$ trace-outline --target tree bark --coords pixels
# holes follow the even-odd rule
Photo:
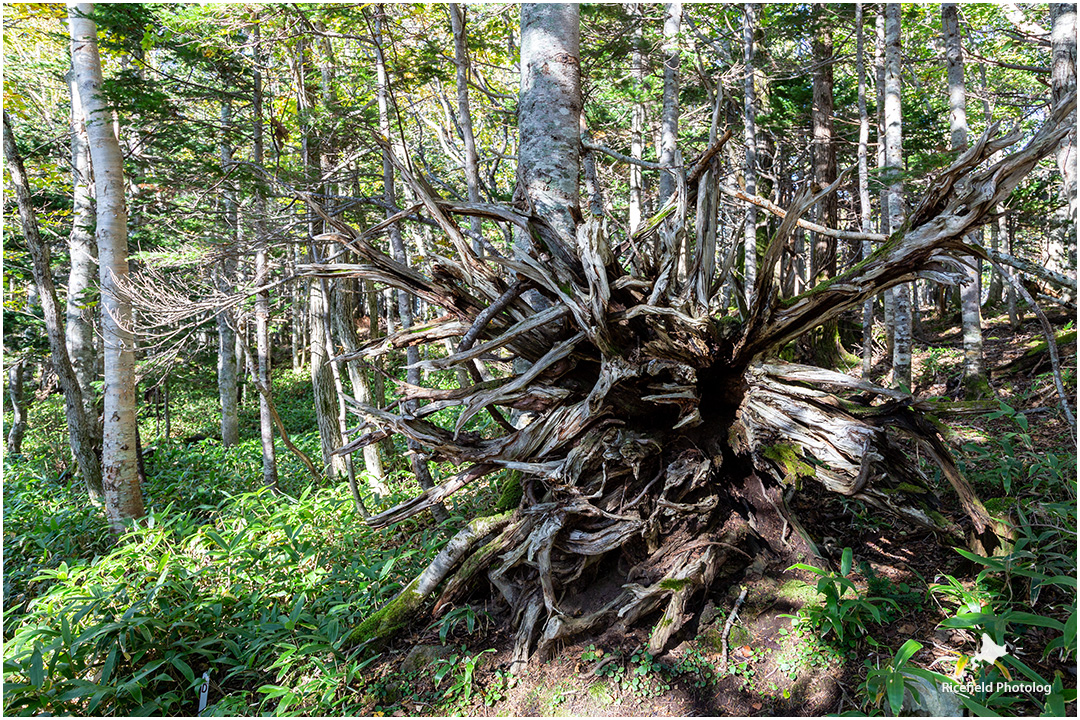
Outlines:
[[[633,24],[631,59],[631,72],[634,96],[631,111],[630,145],[631,157],[638,161],[642,160],[643,145],[642,136],[645,124],[645,108],[643,97],[645,91],[644,78],[643,47],[642,27],[643,23],[642,3],[634,3],[629,6]],[[632,236],[641,225],[643,214],[643,179],[642,170],[639,165],[632,163],[628,166],[629,177],[628,220],[629,232]]]
[[[276,490],[278,486],[278,478],[275,447],[273,410],[269,396],[272,390],[270,345],[269,336],[270,298],[268,289],[256,293],[255,324],[258,383],[260,387],[260,436],[262,450],[263,485]],[[253,146],[252,161],[258,171],[263,169],[264,157],[263,89],[261,68],[262,62],[261,33],[257,15],[252,26],[253,88]],[[265,225],[266,207],[264,193],[260,178],[255,182],[254,197],[255,267],[254,282],[257,287],[264,287],[269,281],[268,245]]]
[[[742,12],[744,111],[744,130],[745,162],[743,167],[745,190],[748,195],[756,195],[756,147],[754,70],[753,66],[754,50],[754,22],[755,6],[748,3],[742,6]],[[753,301],[753,289],[756,283],[757,262],[756,209],[753,205],[747,205],[744,235],[744,277],[746,305],[750,306]]]
[[[480,203],[479,159],[472,124],[468,87],[469,63],[465,27],[465,7],[455,2],[448,5],[454,41],[454,52],[456,72],[457,120],[463,144],[464,167],[469,201],[473,203]],[[481,220],[477,215],[469,219],[474,250],[478,256],[483,252],[481,233]]]
[[[219,398],[221,410],[221,436],[223,446],[228,447],[239,443],[237,392],[238,373],[237,369],[236,338],[232,313],[226,310],[217,315],[218,342],[218,354],[217,363]],[[232,280],[236,272],[236,262],[232,255],[237,245],[238,216],[235,194],[230,187],[224,191],[225,231],[227,246],[227,257],[220,261],[215,270],[217,290],[228,295],[234,290]],[[220,147],[222,172],[228,174],[232,166],[232,148],[227,138],[223,137]],[[222,125],[226,132],[232,123],[230,101],[223,101],[221,108]]]
[[[1048,268],[1075,278],[1077,257],[1076,244],[1077,183],[1076,127],[1073,131],[1061,141],[1055,157],[1062,180],[1061,195],[1062,208],[1057,214],[1057,228],[1050,234]],[[1067,3],[1050,3],[1052,25],[1051,40],[1052,63],[1051,68],[1051,98],[1055,105],[1076,90],[1076,5]],[[1076,292],[1065,291],[1065,299],[1070,302],[1076,302]]]
[[[87,17],[93,12],[93,3],[68,3],[68,19],[72,41],[72,59],[81,102],[87,121],[87,133],[94,171],[97,208],[96,236],[98,252],[104,351],[104,420],[102,450],[102,482],[106,512],[113,532],[122,532],[127,525],[145,514],[136,453],[135,341],[131,329],[132,318],[131,301],[120,285],[129,273],[127,253],[127,215],[122,155],[118,140],[113,131],[110,113],[101,94],[102,76],[95,23]]]
[[[864,233],[873,232],[872,211],[869,188],[868,144],[869,140],[869,119],[866,100],[866,79],[864,33],[864,3],[856,3],[855,15],[856,33],[856,61],[859,125],[859,136],[857,152],[859,198],[860,208],[860,225]],[[861,370],[863,378],[868,378],[872,372],[873,346],[874,302],[872,298],[864,301],[862,323],[862,359]],[[862,240],[860,246],[861,259],[866,260],[872,255],[872,247],[869,240]]]
[[[980,260],[975,257],[969,257],[965,283],[961,287],[961,307],[964,356],[964,380],[966,399],[976,400],[988,391],[983,363],[983,341],[981,327],[981,281]],[[966,94],[963,52],[959,30],[957,4],[945,2],[942,6],[942,21],[949,91],[951,147],[955,151],[961,151],[967,148],[968,125],[966,115]],[[972,244],[981,245],[981,236],[977,233],[968,238]]]
[[[518,116],[520,139],[516,200],[532,204],[537,213],[555,232],[560,243],[567,247],[574,247],[579,210],[580,118],[582,103],[580,84],[580,35],[577,4],[523,3],[521,9],[521,83]]]
[[[97,251],[94,239],[95,215],[92,199],[92,175],[85,114],[80,101],[74,73],[69,76],[72,118],[71,139],[73,194],[72,225],[68,240],[70,259],[66,308],[66,342],[69,356],[82,393],[84,410],[94,429],[95,437],[99,434],[93,382],[98,379],[99,366],[94,337],[94,307],[87,305],[87,294],[93,292],[95,285]],[[95,440],[95,446],[100,445],[100,440]]]
[[[904,209],[902,172],[903,166],[901,138],[902,128],[901,99],[901,50],[900,3],[887,3],[885,14],[885,102],[884,108],[885,134],[885,160],[888,177],[888,221],[889,235],[900,230],[904,222]],[[893,291],[894,306],[893,329],[893,384],[910,388],[912,382],[911,367],[912,318],[910,285],[900,283]]]
[[[12,408],[12,420],[6,440],[6,452],[10,455],[16,455],[21,453],[21,448],[28,422],[28,406],[24,389],[24,380],[27,362],[25,358],[20,358],[8,364],[7,373],[9,398]],[[5,155],[10,159],[5,150]]]
[[[664,169],[660,176],[658,204],[663,205],[676,190],[675,171],[676,157],[680,109],[679,104],[680,63],[679,40],[682,12],[682,4],[678,2],[664,4],[663,44],[664,72],[663,101],[661,119],[660,146],[659,162]]]

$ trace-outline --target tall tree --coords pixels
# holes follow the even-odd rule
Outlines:
[[[631,109],[630,143],[631,157],[638,161],[642,160],[643,144],[642,137],[645,127],[643,40],[643,15],[641,2],[629,5],[633,26],[631,42],[631,77],[633,85],[633,99]],[[628,166],[629,182],[628,213],[629,230],[632,235],[641,225],[643,215],[644,189],[642,169],[640,165],[632,163]]]
[[[580,86],[580,30],[577,4],[525,3],[521,10],[521,84],[518,117],[520,139],[518,171],[518,191],[521,201],[532,203],[540,216],[560,235],[563,242],[572,245],[576,236],[575,214],[579,214],[580,117],[582,106]]]
[[[757,152],[755,118],[754,49],[755,16],[756,12],[754,4],[747,3],[742,6],[743,76],[744,100],[743,117],[744,127],[745,162],[743,169],[745,192],[751,196],[756,195],[757,172]],[[752,204],[747,204],[744,234],[744,273],[745,295],[747,307],[752,303],[757,269],[756,207]]]
[[[239,442],[238,418],[236,336],[231,311],[222,311],[217,316],[218,342],[218,359],[217,363],[219,398],[221,409],[221,436],[223,446],[232,446]],[[236,197],[232,187],[227,187],[223,195],[224,221],[226,236],[225,256],[215,269],[216,283],[219,291],[227,294],[232,292],[233,278],[236,272],[235,250],[238,245],[238,218]],[[226,135],[232,124],[231,100],[224,100],[221,105],[221,120],[223,133],[219,148],[222,171],[226,175],[231,171],[233,162],[233,149]]]
[[[676,189],[674,174],[679,126],[679,114],[680,56],[679,39],[682,15],[682,4],[678,2],[664,4],[663,43],[664,71],[663,100],[661,116],[660,149],[659,161],[664,169],[661,173],[660,179],[659,204],[665,203]]]
[[[96,442],[92,416],[88,414],[78,379],[67,353],[64,332],[50,267],[49,249],[42,239],[32,203],[28,180],[6,111],[3,118],[4,152],[6,168],[9,172],[22,226],[23,237],[31,256],[32,268],[38,299],[42,307],[53,367],[64,395],[64,403],[71,450],[92,501],[101,502],[104,495],[100,465],[94,449]],[[9,449],[18,453],[21,442],[20,428],[26,427],[25,402],[16,402],[16,395],[21,393],[25,370],[24,363],[20,360],[9,365],[9,379],[15,413],[12,430],[13,436],[9,436]]]
[[[86,122],[73,71],[69,77],[71,100],[71,147],[73,194],[72,225],[68,240],[70,260],[66,308],[66,342],[68,351],[82,394],[85,411],[97,430],[93,383],[97,379],[99,366],[94,335],[93,310],[94,304],[89,301],[95,287],[97,249],[94,240],[95,213],[92,200],[92,184],[91,163],[86,131]]]
[[[1062,139],[1056,154],[1056,162],[1062,178],[1061,196],[1062,210],[1059,214],[1057,226],[1051,234],[1048,266],[1052,270],[1076,277],[1077,162],[1076,148],[1076,128]],[[1076,90],[1076,49],[1077,39],[1076,16],[1076,4],[1064,3],[1050,3],[1052,25],[1051,40],[1052,59],[1051,72],[1051,99],[1055,106]],[[1068,299],[1075,301],[1075,292]]]
[[[269,289],[261,289],[256,293],[255,314],[255,332],[257,361],[255,383],[260,388],[260,440],[262,449],[263,485],[277,489],[278,479],[274,434],[273,412],[269,395],[272,389],[269,325],[270,317],[270,300]],[[253,87],[252,110],[252,162],[259,173],[264,170],[264,141],[262,55],[261,31],[258,14],[256,10],[251,27],[251,50]],[[266,209],[262,177],[257,177],[254,186],[254,209],[255,259],[254,281],[257,288],[266,288],[269,282],[269,264],[267,230],[265,225]]]
[[[899,3],[887,3],[885,11],[885,85],[884,112],[885,134],[885,163],[888,174],[888,206],[887,211],[889,234],[899,230],[904,222],[901,89],[901,8]],[[896,286],[893,291],[894,302],[893,351],[893,383],[911,388],[911,358],[912,322],[910,284],[903,283]]]
[[[856,63],[859,124],[859,135],[857,151],[858,179],[860,214],[860,225],[863,232],[868,234],[873,232],[872,209],[869,188],[869,165],[868,161],[869,121],[866,96],[866,73],[864,31],[864,3],[856,3],[855,14],[856,36]],[[873,356],[873,338],[874,302],[872,298],[865,301],[863,308],[862,329],[862,358],[861,371],[864,378],[869,377],[872,370]],[[860,252],[862,259],[867,260],[872,253],[871,240],[863,239],[860,245]]]
[[[968,399],[976,399],[989,391],[983,367],[983,343],[981,327],[981,272],[978,258],[968,257],[965,282],[961,288],[961,306],[964,355],[964,382]],[[951,146],[954,151],[963,151],[967,146],[966,88],[964,74],[964,59],[959,29],[957,5],[953,3],[943,3],[941,9],[949,94],[949,114]],[[968,238],[974,244],[981,244],[981,239],[977,234]]]
[[[469,202],[476,203],[480,201],[479,161],[475,138],[473,131],[468,89],[469,63],[466,35],[465,10],[463,5],[455,3],[448,4],[454,42],[454,53],[456,73],[457,123],[461,134],[466,182]],[[477,215],[469,219],[472,239],[477,254],[481,253],[483,244],[481,237],[481,219]]]
[[[101,318],[104,353],[104,419],[102,449],[102,481],[106,512],[113,532],[121,532],[130,521],[145,515],[136,451],[135,342],[131,327],[132,319],[131,300],[120,284],[129,272],[128,258],[127,211],[122,155],[118,139],[114,133],[111,112],[102,93],[102,74],[97,42],[97,26],[90,17],[94,3],[68,3],[68,14],[72,59],[81,104],[85,112],[88,142],[94,170],[96,206],[96,229],[101,297]]]

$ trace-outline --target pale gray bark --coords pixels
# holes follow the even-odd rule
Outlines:
[[[341,479],[347,477],[348,469],[342,456],[333,454],[343,444],[338,393],[330,360],[332,356],[328,344],[330,300],[328,283],[324,280],[310,282],[308,290],[308,346],[316,423],[319,433],[323,472],[328,478]],[[300,106],[307,118],[301,130],[301,160],[313,185],[311,190],[321,194],[329,189],[318,181],[320,174],[328,169],[324,164],[329,148],[324,148],[313,124],[319,101],[314,84],[302,84],[309,68],[309,43],[301,42],[297,45],[293,70],[300,84],[298,95]],[[316,237],[325,230],[322,221],[313,215],[309,215],[309,237]],[[312,241],[309,247],[309,262],[321,262],[324,251],[320,243]],[[323,103],[332,102],[328,73],[323,73]]]
[[[95,213],[92,201],[92,179],[90,155],[86,132],[86,122],[73,71],[69,76],[71,95],[71,142],[73,194],[72,228],[68,238],[70,261],[66,307],[66,342],[69,356],[81,390],[85,413],[96,428],[93,382],[98,379],[99,366],[94,337],[94,309],[87,306],[88,294],[95,286],[97,252],[94,237]]]
[[[866,100],[866,79],[864,33],[864,8],[862,3],[857,3],[855,10],[856,40],[856,61],[859,125],[859,137],[857,150],[858,184],[860,207],[860,225],[864,233],[873,232],[872,212],[869,188],[868,146],[869,138],[869,119]],[[863,334],[861,368],[863,377],[869,377],[872,369],[874,303],[873,299],[867,299],[863,306],[862,330]],[[870,240],[862,240],[860,245],[861,257],[866,260],[873,253]]]
[[[339,424],[339,408],[327,344],[329,308],[325,290],[325,281],[317,281],[310,284],[308,300],[310,333],[309,337],[310,373],[313,385],[313,397],[320,440],[324,473],[329,477],[345,478],[346,470],[342,457],[333,452],[343,444]]]
[[[949,94],[951,146],[954,151],[960,151],[967,148],[968,124],[966,114],[966,93],[963,52],[959,30],[957,4],[945,2],[942,6],[942,24],[944,40]],[[981,272],[978,258],[968,256],[965,282],[960,289],[964,356],[964,378],[970,392],[976,391],[978,382],[984,378],[983,361],[983,341],[981,329]],[[981,244],[980,238],[976,232],[968,238],[974,244]]]
[[[269,333],[269,290],[257,293],[255,311],[256,325],[257,385],[267,392],[260,392],[260,437],[263,459],[263,485],[276,489],[278,484],[276,453],[274,445],[274,419],[269,394],[272,390]],[[264,160],[263,94],[261,69],[262,59],[259,25],[257,21],[253,25],[253,148],[252,161],[257,169],[262,169]],[[261,187],[257,185],[254,190],[255,271],[254,282],[257,287],[265,286],[269,279],[267,236],[265,225],[266,204]]]
[[[631,74],[634,91],[634,96],[631,112],[631,132],[630,143],[631,157],[638,161],[642,161],[643,143],[642,138],[645,122],[645,108],[642,98],[644,91],[644,66],[642,54],[643,39],[642,34],[642,3],[631,4],[631,13],[634,25],[632,37],[631,64]],[[629,200],[628,217],[629,231],[632,235],[641,226],[643,211],[643,178],[641,166],[631,163],[629,167]]]
[[[567,246],[573,246],[576,238],[575,214],[579,214],[580,115],[582,108],[580,85],[580,38],[578,4],[524,3],[521,8],[521,81],[518,116],[520,140],[518,155],[518,182],[523,201],[531,203],[537,213],[549,223]]]
[[[744,87],[744,129],[745,163],[743,168],[746,193],[752,196],[756,194],[756,134],[754,100],[755,96],[753,59],[754,41],[755,6],[749,3],[742,6],[743,59],[744,63],[743,83]],[[752,305],[754,288],[756,280],[757,253],[756,242],[756,207],[748,203],[746,210],[746,219],[744,231],[744,279],[746,306]]]
[[[1060,143],[1055,158],[1062,177],[1061,198],[1062,208],[1057,214],[1057,226],[1051,234],[1048,246],[1048,266],[1051,270],[1076,276],[1077,161],[1075,121],[1074,128]],[[1055,105],[1076,89],[1076,5],[1068,3],[1050,3],[1052,25],[1051,40],[1052,59],[1051,72],[1052,101]],[[1067,301],[1075,301],[1076,293],[1067,293]]]
[[[8,365],[7,372],[9,398],[12,408],[12,419],[6,440],[6,451],[9,455],[21,453],[21,447],[27,426],[27,420],[28,404],[26,400],[24,389],[24,378],[26,374],[26,358],[19,358]]]
[[[102,450],[102,481],[106,511],[111,529],[119,533],[133,520],[145,515],[136,454],[135,340],[131,331],[132,315],[130,298],[119,286],[129,273],[127,251],[127,218],[122,153],[111,123],[110,113],[101,94],[102,76],[95,23],[88,17],[93,10],[93,3],[68,3],[72,59],[81,103],[85,111],[88,141],[94,170],[97,210],[96,234],[98,253],[104,351],[104,420]]]
[[[355,282],[337,281],[337,285],[332,295],[334,310],[331,314],[334,334],[346,354],[355,352],[361,347],[354,323],[355,313]],[[364,447],[363,454],[366,471],[371,479],[371,490],[381,495],[387,495],[389,491],[383,480],[384,476],[384,468],[377,444],[372,444]],[[357,363],[349,363],[347,366],[351,390],[356,401],[366,405],[377,406],[366,371]]]
[[[888,3],[886,7],[885,34],[885,156],[889,188],[888,219],[889,233],[895,232],[902,227],[904,220],[902,166],[901,70],[900,3]],[[911,373],[912,314],[910,286],[906,282],[893,289],[894,311],[893,383],[911,388]]]
[[[465,174],[469,201],[475,203],[480,201],[479,159],[472,124],[468,88],[469,63],[465,29],[465,10],[463,5],[452,3],[448,5],[454,41],[454,52],[456,71],[457,123],[462,137]],[[469,219],[474,251],[478,255],[482,254],[481,227],[481,219],[476,215]]]
[[[661,121],[659,162],[665,170],[660,173],[659,194],[659,204],[663,205],[675,191],[676,184],[673,172],[678,172],[675,168],[680,107],[679,108],[680,58],[678,40],[681,26],[682,6],[680,2],[664,4],[663,44],[664,74],[663,99]]]
[[[237,375],[236,338],[230,311],[222,311],[217,317],[218,341],[218,354],[217,363],[219,398],[221,409],[221,436],[223,446],[231,446],[239,443],[237,396]],[[229,257],[221,261],[215,269],[215,279],[218,290],[229,295],[233,289],[233,280],[236,270],[236,261],[232,257],[232,250],[236,247],[238,220],[235,194],[230,186],[224,192],[224,201],[226,240],[229,246]],[[220,143],[220,153],[223,173],[228,173],[232,165],[232,147],[226,138]],[[223,128],[228,129],[232,122],[230,101],[223,101],[221,108],[221,119]]]
[[[886,171],[885,140],[886,132],[884,107],[885,103],[885,16],[883,4],[876,5],[875,22],[875,82],[877,101],[877,165],[881,177],[885,176]],[[886,355],[891,363],[894,350],[894,293],[890,290],[881,294],[886,347]],[[889,233],[888,209],[889,205],[889,190],[888,185],[882,184],[878,222],[880,233],[886,237]]]

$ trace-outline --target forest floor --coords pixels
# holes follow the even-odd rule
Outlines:
[[[920,643],[905,669],[954,674],[958,660],[978,652],[982,629],[997,628],[1012,672],[1056,683],[1057,706],[1038,693],[977,697],[979,713],[1075,715],[1076,652],[1054,649],[1075,625],[1076,531],[1076,447],[1044,360],[1014,373],[1007,370],[1043,339],[1033,317],[1013,332],[1005,315],[984,319],[985,354],[994,398],[943,422],[959,466],[993,514],[1010,518],[1019,535],[1010,555],[985,569],[935,537],[806,481],[791,506],[824,557],[764,560],[733,566],[687,609],[698,614],[665,654],[654,658],[643,651],[655,616],[645,618],[630,633],[578,638],[511,677],[512,623],[499,605],[460,605],[433,623],[417,622],[373,659],[347,641],[352,631],[415,577],[466,518],[487,512],[502,492],[499,479],[459,493],[447,504],[453,517],[440,526],[426,514],[380,532],[364,524],[343,483],[314,482],[293,455],[278,455],[282,494],[262,492],[257,406],[250,398],[241,406],[241,444],[226,449],[216,440],[217,398],[212,354],[193,356],[173,369],[171,437],[160,409],[143,407],[140,428],[146,447],[149,520],[119,543],[108,535],[103,515],[66,471],[65,423],[57,394],[34,402],[24,455],[4,458],[4,714],[195,715],[201,672],[210,672],[208,715],[411,716],[760,716],[882,713],[886,700],[866,683],[909,641]],[[913,374],[916,395],[959,401],[963,352],[957,318],[925,321],[916,332]],[[319,454],[308,372],[287,370],[282,356],[273,391],[286,429],[309,456]],[[418,493],[400,442],[386,456],[397,463],[388,477],[392,492],[370,508],[377,511]],[[1061,347],[1065,388],[1076,398],[1075,336]],[[948,517],[964,522],[954,492],[927,466]],[[1058,312],[1049,318],[1059,334],[1074,330],[1070,317]],[[965,609],[983,612],[980,624],[958,622]],[[878,382],[887,364],[882,349],[874,366]],[[828,588],[839,591],[843,604],[823,602]],[[797,561],[812,563],[825,575],[790,566]],[[454,468],[432,465],[439,480]],[[850,547],[851,572],[839,574]],[[451,373],[428,382],[456,383]],[[742,588],[747,598],[731,617]]]
[[[869,666],[886,663],[909,638],[922,644],[911,664],[951,675],[960,656],[971,656],[980,648],[978,632],[938,627],[950,613],[928,586],[949,575],[970,590],[980,568],[934,537],[807,484],[796,497],[793,509],[835,567],[845,546],[854,549],[852,579],[860,596],[878,604],[884,615],[881,624],[855,617],[844,640],[810,622],[798,623],[802,611],[822,605],[813,573],[783,566],[755,566],[719,582],[708,597],[697,599],[701,619],[688,627],[681,642],[657,659],[643,653],[650,629],[647,622],[629,635],[606,634],[567,645],[545,662],[534,660],[518,679],[508,675],[513,639],[502,630],[508,619],[476,607],[479,633],[463,636],[459,622],[450,627],[449,642],[440,642],[440,624],[401,637],[370,670],[378,677],[368,710],[376,715],[565,716],[812,716],[868,709],[864,684]],[[998,410],[950,418],[951,441],[965,471],[992,512],[1004,514],[1015,500],[1000,479],[1009,470],[1024,475],[1024,450],[1072,457],[1075,448],[1069,427],[1061,413],[1047,358],[1025,372],[1002,371],[1044,339],[1037,320],[1030,317],[1014,332],[1006,314],[984,319],[984,353]],[[917,329],[913,363],[914,393],[960,401],[963,348],[957,321],[928,321]],[[1044,679],[1060,674],[1066,687],[1076,687],[1076,667],[1072,659],[1062,663],[1039,652],[1055,634],[1046,628],[1029,627],[1011,648]],[[722,666],[723,628],[742,586],[749,590],[727,638],[729,650],[726,671]],[[1066,386],[1075,393],[1076,362],[1072,345],[1062,349]],[[947,487],[941,494],[948,515],[958,520],[964,515]],[[1072,329],[1068,317],[1060,313],[1050,315],[1056,331]],[[471,685],[466,691],[460,680],[467,663]],[[1017,427],[1017,417],[1027,418],[1026,434]],[[881,350],[874,368],[887,366]]]

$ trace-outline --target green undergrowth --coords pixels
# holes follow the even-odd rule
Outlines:
[[[242,714],[306,710],[310,713],[347,712],[350,693],[360,685],[363,662],[344,641],[352,630],[399,590],[444,543],[449,533],[441,527],[411,527],[409,550],[367,528],[356,514],[346,487],[302,491],[297,497],[260,490],[235,493],[220,487],[222,500],[183,511],[175,501],[153,510],[144,523],[108,549],[104,524],[96,508],[72,513],[75,531],[50,550],[41,549],[42,529],[55,521],[45,510],[21,522],[5,522],[5,714],[195,714],[202,674],[209,671],[211,712]],[[46,495],[64,489],[9,464],[5,494]],[[222,479],[197,470],[184,475],[191,487]],[[150,482],[155,494],[162,497],[173,484]],[[19,559],[30,560],[20,572]]]
[[[299,460],[278,443],[280,493],[261,488],[261,455],[251,401],[241,409],[241,444],[225,449],[216,439],[216,388],[207,380],[172,386],[172,438],[161,437],[153,408],[142,408],[140,420],[146,454],[148,517],[119,540],[109,535],[102,508],[91,505],[81,483],[66,473],[59,397],[34,404],[24,454],[4,460],[4,715],[196,715],[204,672],[209,676],[207,715],[346,715],[356,713],[369,681],[363,671],[374,658],[348,638],[420,572],[464,520],[495,501],[506,480],[502,473],[453,499],[449,520],[439,526],[426,514],[381,531],[370,530],[357,512],[345,482],[314,481]],[[296,444],[312,458],[319,458],[319,441],[310,407],[310,382],[300,374],[281,372],[274,388],[280,413]],[[415,481],[405,473],[403,454],[388,457],[390,496],[380,498],[364,491],[367,508],[375,513],[416,494]],[[432,464],[437,481],[454,469]]]

